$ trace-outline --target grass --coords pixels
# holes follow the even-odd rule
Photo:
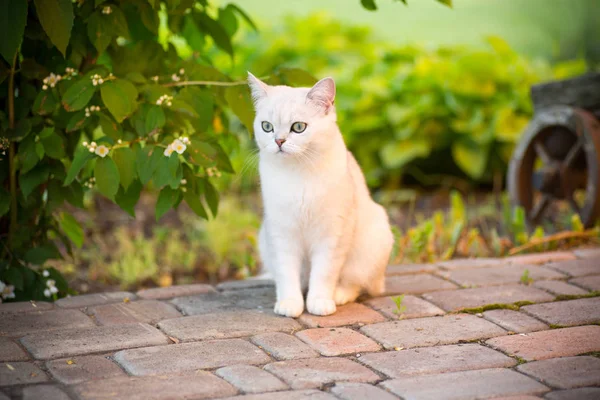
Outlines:
[[[401,305],[404,299],[404,294],[397,296],[392,296],[391,298],[394,302],[396,306],[396,309],[392,311],[399,316],[406,311],[407,307],[405,305]]]
[[[532,284],[534,280],[530,277],[530,273],[528,269],[525,269],[521,277],[520,278],[520,282],[523,284],[528,285]]]

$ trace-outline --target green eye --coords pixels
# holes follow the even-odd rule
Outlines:
[[[265,132],[273,132],[273,127],[271,123],[267,121],[263,121],[261,124],[262,128]]]
[[[296,133],[300,133],[304,132],[307,126],[307,124],[303,122],[296,122],[292,124],[291,130]]]

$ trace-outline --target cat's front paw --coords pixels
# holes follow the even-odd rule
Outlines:
[[[315,298],[307,300],[307,308],[308,312],[314,315],[318,315],[322,316],[329,315],[335,313],[336,309],[336,305],[334,300],[325,298]]]
[[[304,302],[302,298],[287,298],[276,302],[274,309],[274,312],[277,314],[288,317],[293,317],[295,318],[301,315],[304,309]]]

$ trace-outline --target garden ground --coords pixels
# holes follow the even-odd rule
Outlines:
[[[431,264],[389,266],[386,297],[364,299],[342,307],[332,316],[320,317],[305,314],[296,320],[273,315],[274,292],[272,282],[257,280],[227,282],[214,286],[199,284],[141,290],[136,293],[120,292],[90,294],[61,299],[55,303],[32,302],[0,304],[0,398],[48,399],[164,399],[168,398],[313,399],[475,399],[499,398],[522,399],[600,399],[600,248],[491,259],[455,260]]]

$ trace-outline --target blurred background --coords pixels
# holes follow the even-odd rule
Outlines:
[[[363,168],[374,197],[388,209],[397,239],[393,262],[428,262],[455,257],[500,256],[535,239],[563,231],[582,231],[581,222],[566,205],[556,205],[551,218],[535,229],[527,229],[522,211],[511,209],[505,191],[505,177],[511,155],[533,113],[529,89],[536,83],[576,76],[596,69],[600,60],[600,3],[594,0],[454,0],[452,9],[436,1],[377,1],[377,11],[367,11],[369,1],[351,0],[238,0],[258,29],[246,23],[224,21],[236,52],[233,59],[215,47],[211,39],[195,33],[171,34],[163,20],[159,30],[160,41],[173,44],[181,58],[203,57],[238,81],[245,79],[246,70],[267,78],[276,70],[296,75],[294,81],[311,83],[315,77],[333,76],[337,83],[337,117],[347,144]],[[86,240],[73,256],[53,265],[65,275],[74,289],[82,293],[120,288],[127,289],[243,278],[257,273],[256,233],[261,219],[261,204],[257,188],[257,157],[253,140],[242,123],[233,115],[225,121],[213,121],[214,129],[230,132],[219,140],[230,156],[236,174],[214,173],[213,182],[220,192],[219,215],[207,221],[192,215],[185,205],[166,213],[157,223],[154,217],[156,193],[143,192],[134,219],[109,200],[89,192],[86,196],[87,211],[70,209],[83,226]],[[575,239],[528,247],[528,251],[545,250],[580,242]],[[228,3],[217,0],[217,7]]]

